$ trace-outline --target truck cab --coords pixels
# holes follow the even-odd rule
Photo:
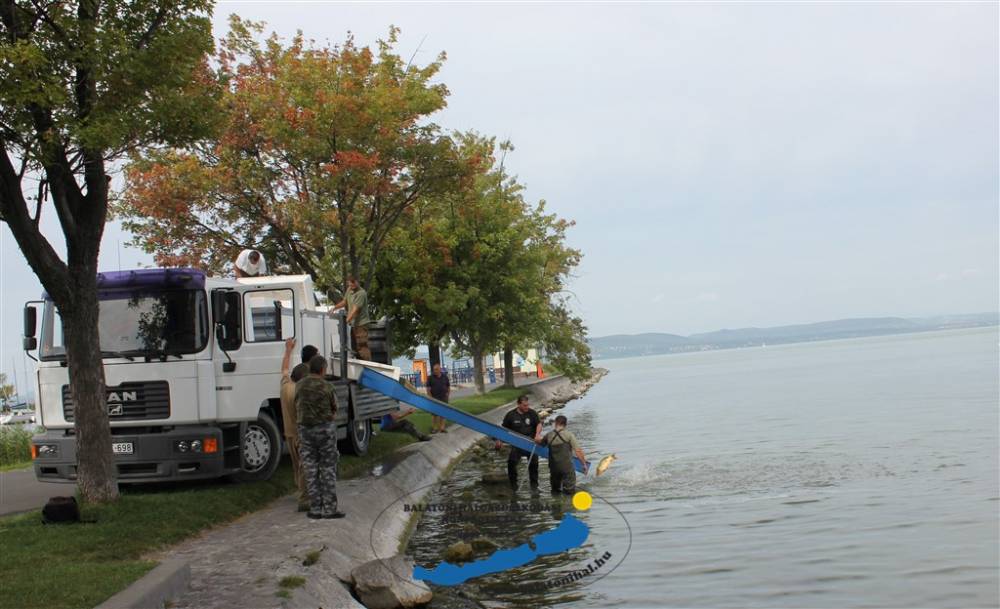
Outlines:
[[[106,383],[108,413],[119,482],[146,482],[230,476],[240,480],[268,479],[278,467],[285,441],[279,395],[281,362],[286,338],[297,339],[292,365],[299,363],[298,349],[311,343],[330,361],[328,381],[334,384],[338,400],[337,424],[342,450],[364,455],[371,439],[372,421],[399,407],[396,401],[358,385],[350,370],[364,366],[397,379],[400,371],[392,366],[387,322],[376,323],[370,331],[374,362],[354,359],[344,315],[319,304],[309,276],[278,276],[236,279],[214,278],[195,268],[147,269],[102,273],[98,276],[100,308],[98,323]],[[44,295],[42,300],[28,303],[25,310],[25,348],[37,353],[37,419],[46,431],[33,439],[34,469],[39,481],[73,481],[76,477],[76,447],[74,413],[60,319],[54,303]]]

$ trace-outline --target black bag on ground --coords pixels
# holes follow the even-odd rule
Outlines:
[[[43,524],[67,523],[77,523],[81,521],[79,507],[75,497],[56,496],[58,497],[51,497],[42,510]]]

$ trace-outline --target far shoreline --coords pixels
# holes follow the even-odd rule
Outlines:
[[[596,358],[592,361],[595,366],[600,363],[625,360],[655,357],[694,355],[733,351],[742,351],[775,349],[824,343],[834,343],[883,339],[902,336],[948,334],[984,332],[988,330],[992,330],[1000,335],[1000,324],[955,328],[919,330],[895,333],[875,334],[860,336],[829,338],[822,338],[814,340],[808,340],[779,342],[763,345],[753,345],[697,349],[686,351],[672,351],[635,355],[626,355],[608,358]]]

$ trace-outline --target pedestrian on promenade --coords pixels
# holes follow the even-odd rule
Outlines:
[[[564,415],[558,415],[555,419],[553,430],[546,434],[539,442],[542,446],[548,446],[549,450],[548,467],[549,465],[551,491],[553,495],[563,494],[572,495],[575,491],[575,469],[571,458],[575,455],[581,462],[585,470],[589,467],[585,455],[574,434],[566,428],[568,421]]]
[[[530,407],[527,395],[523,395],[518,398],[516,407],[508,412],[503,419],[502,426],[514,432],[527,437],[537,443],[541,438],[541,422],[537,412]],[[532,489],[538,489],[538,455],[513,446],[512,445],[508,456],[507,467],[508,480],[512,488],[517,489],[517,468],[522,457],[528,457],[528,471],[530,484]],[[502,444],[498,439],[495,444],[497,450],[501,449]]]
[[[368,329],[371,323],[368,310],[367,293],[359,284],[357,280],[352,274],[347,277],[347,290],[342,300],[336,305],[334,309],[346,307],[347,313],[346,321],[351,327],[352,339],[359,358],[365,360],[371,360],[371,352],[368,345]]]
[[[427,394],[431,397],[445,403],[449,403],[450,393],[450,381],[448,375],[444,372],[440,363],[435,363],[432,367],[432,373],[428,378]],[[432,415],[432,424],[431,433],[447,433],[445,426],[445,420],[442,416]]]
[[[248,277],[254,277],[267,275],[267,267],[266,262],[261,253],[254,249],[245,249],[240,252],[235,262],[235,272],[237,278]]]
[[[308,374],[308,366],[302,363],[297,365],[289,372],[291,356],[296,341],[293,337],[285,340],[285,350],[281,366],[280,401],[282,414],[283,430],[293,469],[293,475],[298,491],[298,511],[307,511],[309,506],[308,497],[306,493],[300,457],[300,445],[298,431],[298,419],[295,405],[296,383]]]
[[[404,419],[414,413],[415,409],[409,407],[406,411],[398,409],[385,415],[381,418],[381,427],[382,431],[391,432],[407,433],[419,441],[427,441],[431,440],[430,436],[422,433],[416,428],[412,422]]]
[[[305,485],[309,499],[308,518],[342,518],[345,514],[337,510],[336,480],[339,455],[337,445],[335,415],[338,407],[333,385],[324,379],[327,363],[324,357],[317,355],[309,361],[309,374],[296,385],[295,404],[299,424],[300,452]]]

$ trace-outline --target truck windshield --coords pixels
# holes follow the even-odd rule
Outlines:
[[[209,330],[206,295],[203,290],[170,290],[152,291],[110,290],[99,293],[100,305],[98,326],[101,350],[107,354],[164,356],[195,353],[204,349],[208,342]],[[42,321],[40,355],[43,359],[63,359],[65,355],[61,319],[52,301],[46,301]]]

